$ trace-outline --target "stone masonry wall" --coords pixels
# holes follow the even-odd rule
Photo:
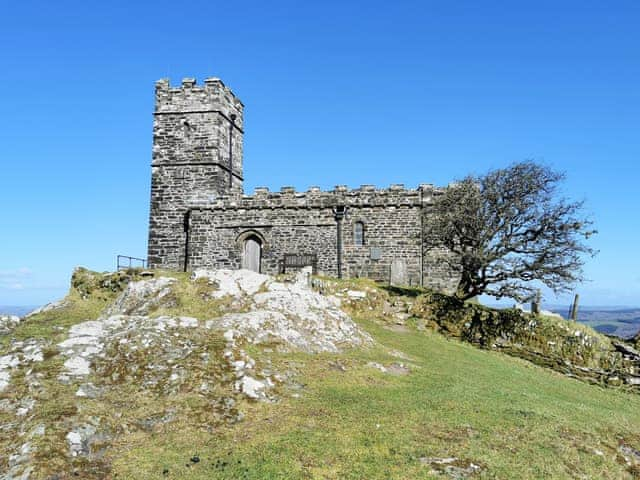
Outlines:
[[[455,288],[457,273],[449,266],[447,252],[429,249],[423,238],[423,222],[427,220],[433,197],[442,191],[430,185],[421,185],[416,189],[406,189],[400,184],[382,190],[366,184],[352,191],[341,185],[326,193],[312,187],[308,192],[295,192],[292,187],[283,187],[280,192],[270,192],[265,188],[258,188],[253,196],[243,195],[243,104],[219,79],[209,78],[199,87],[193,79],[184,79],[180,87],[171,87],[166,79],[156,83],[153,134],[152,172],[148,254],[148,266],[179,270],[203,267],[241,269],[245,243],[250,237],[262,245],[255,250],[255,242],[248,243],[252,250],[261,252],[260,270],[273,274],[282,271],[285,255],[316,255],[318,273],[334,276],[338,274],[336,207],[346,207],[347,212],[342,222],[342,272],[344,277],[367,277],[388,282],[392,262],[404,261],[405,281],[411,285],[423,285],[450,292]],[[359,221],[364,227],[364,245],[355,245],[354,231]]]
[[[337,272],[337,223],[332,209],[338,205],[347,206],[347,215],[342,222],[343,258],[343,273],[345,277],[366,277],[388,282],[391,263],[394,259],[403,259],[406,265],[409,285],[420,285],[423,271],[422,283],[442,290],[451,291],[451,273],[432,251],[423,256],[422,223],[425,210],[438,190],[430,186],[422,186],[414,191],[393,185],[390,189],[378,190],[371,186],[364,186],[356,190],[339,187],[328,193],[315,188],[305,192],[297,192],[285,186],[280,192],[270,192],[264,188],[256,189],[255,195],[222,197],[192,211],[189,244],[188,268],[209,267],[241,268],[244,241],[250,234],[258,237],[263,244],[261,268],[264,273],[280,273],[284,254],[317,255],[318,273],[335,276]],[[354,229],[357,221],[364,224],[364,245],[354,245]],[[372,249],[378,249],[379,258],[372,257]]]
[[[184,217],[189,208],[195,205],[207,203],[223,194],[242,192],[242,147],[243,105],[219,79],[206,79],[203,86],[197,86],[194,79],[184,79],[180,88],[171,88],[167,79],[156,83],[153,137],[151,199],[148,256],[149,266],[179,269],[184,265]],[[233,168],[229,169],[229,143],[231,139]]]

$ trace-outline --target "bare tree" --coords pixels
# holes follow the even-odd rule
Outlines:
[[[461,273],[456,295],[463,300],[482,294],[487,294],[497,298],[508,297],[523,301],[529,300],[535,295],[536,285],[528,282],[539,281],[557,293],[570,290],[571,286],[583,280],[582,271],[585,255],[594,256],[597,252],[583,242],[596,232],[592,229],[593,223],[583,213],[583,202],[570,202],[560,196],[559,187],[565,175],[530,161],[513,164],[508,168],[493,170],[482,176],[470,176],[451,186],[441,195],[434,198],[434,205],[425,222],[425,232],[431,248],[444,247],[451,253],[447,261]]]

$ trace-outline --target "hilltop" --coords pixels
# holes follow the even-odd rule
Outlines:
[[[0,470],[6,478],[230,479],[461,478],[640,478],[640,405],[637,345],[613,340],[577,323],[525,314],[516,310],[496,311],[424,290],[389,288],[364,279],[343,281],[299,275],[275,278],[246,271],[146,272],[135,270],[103,274],[77,269],[67,297],[27,317],[6,323],[0,344]]]

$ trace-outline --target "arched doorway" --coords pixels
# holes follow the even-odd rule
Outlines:
[[[255,235],[251,235],[244,240],[242,263],[242,268],[254,271],[260,273],[261,267],[262,241]]]

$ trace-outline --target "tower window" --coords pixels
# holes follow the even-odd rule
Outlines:
[[[359,221],[354,224],[354,244],[357,246],[362,246],[365,244],[364,227],[364,223]]]

